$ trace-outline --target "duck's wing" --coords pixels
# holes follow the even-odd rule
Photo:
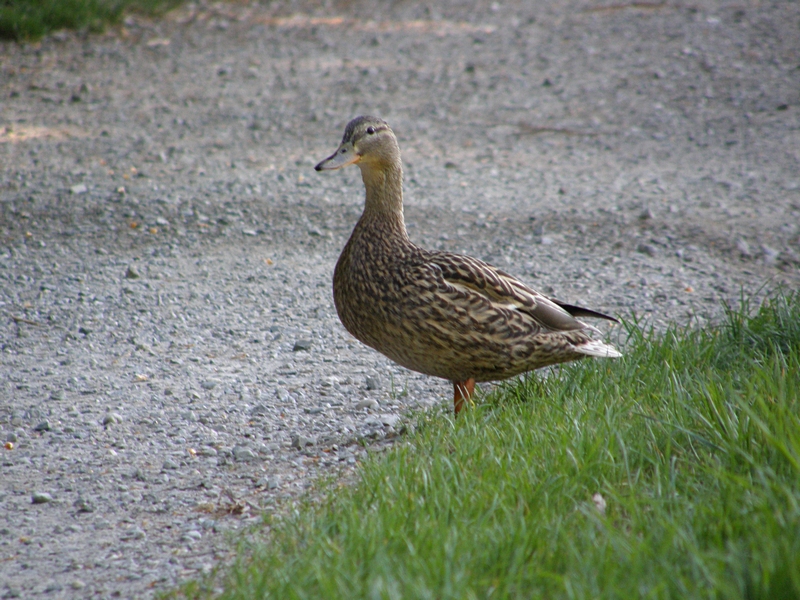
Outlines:
[[[553,298],[549,298],[552,301],[575,317],[584,317],[597,318],[611,321],[617,323],[620,321],[614,317],[593,310],[563,302]]]
[[[553,331],[568,331],[594,328],[574,318],[584,316],[614,319],[600,313],[554,300],[530,288],[514,277],[480,260],[467,256],[443,252],[429,254],[428,261],[440,270],[444,283],[455,288],[480,294],[499,308],[518,311],[529,316],[544,328]]]

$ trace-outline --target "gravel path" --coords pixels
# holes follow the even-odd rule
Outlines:
[[[35,45],[0,44],[0,442],[14,447],[0,452],[0,597],[148,598],[230,557],[230,533],[293,501],[321,474],[347,474],[364,454],[358,439],[377,447],[391,442],[407,409],[449,403],[449,384],[404,371],[351,339],[337,322],[329,288],[333,265],[361,209],[362,186],[356,169],[318,176],[311,166],[335,149],[345,123],[356,114],[375,113],[393,124],[405,157],[409,233],[419,244],[477,255],[568,301],[651,322],[703,323],[718,316],[722,301],[781,284],[797,289],[800,278],[800,48],[796,42],[800,5],[780,2],[666,4],[446,2],[427,7],[354,1],[319,9],[303,4],[187,6],[160,22],[130,19],[122,31],[103,36],[58,35]]]

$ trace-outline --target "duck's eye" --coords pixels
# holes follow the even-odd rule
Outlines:
[[[366,129],[367,134],[371,135],[375,133],[375,128],[371,126]]]
[[[340,152],[342,153],[346,153],[347,152],[347,148],[342,148]]]

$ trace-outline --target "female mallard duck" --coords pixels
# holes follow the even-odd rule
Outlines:
[[[337,169],[352,164],[358,164],[366,190],[365,208],[337,262],[333,283],[334,302],[341,322],[353,336],[406,368],[454,382],[454,412],[459,413],[474,391],[475,382],[506,379],[530,370],[585,357],[617,357],[622,355],[612,346],[589,337],[594,329],[574,317],[615,318],[548,298],[490,264],[467,256],[425,250],[412,243],[407,234],[403,216],[402,163],[397,139],[388,124],[379,118],[363,116],[349,122],[338,150],[315,167],[316,171]]]

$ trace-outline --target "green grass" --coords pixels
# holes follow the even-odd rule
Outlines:
[[[239,563],[210,581],[192,583],[180,592],[190,597],[207,597],[212,586],[224,587],[223,598],[356,598],[385,599],[556,598],[707,598],[788,599],[800,596],[800,294],[775,297],[750,316],[747,306],[728,312],[725,324],[714,330],[673,330],[659,336],[629,325],[625,359],[569,365],[547,378],[535,377],[505,387],[458,420],[442,413],[424,415],[405,443],[365,463],[357,485],[331,490],[329,501],[272,523],[262,545],[243,549]],[[599,492],[608,504],[604,515],[596,509],[591,497]]]
[[[0,39],[8,39],[20,41],[36,40],[49,33],[62,29],[88,30],[92,32],[101,32],[109,25],[119,24],[127,11],[134,11],[154,15],[161,14],[181,4],[183,0],[0,0]]]

